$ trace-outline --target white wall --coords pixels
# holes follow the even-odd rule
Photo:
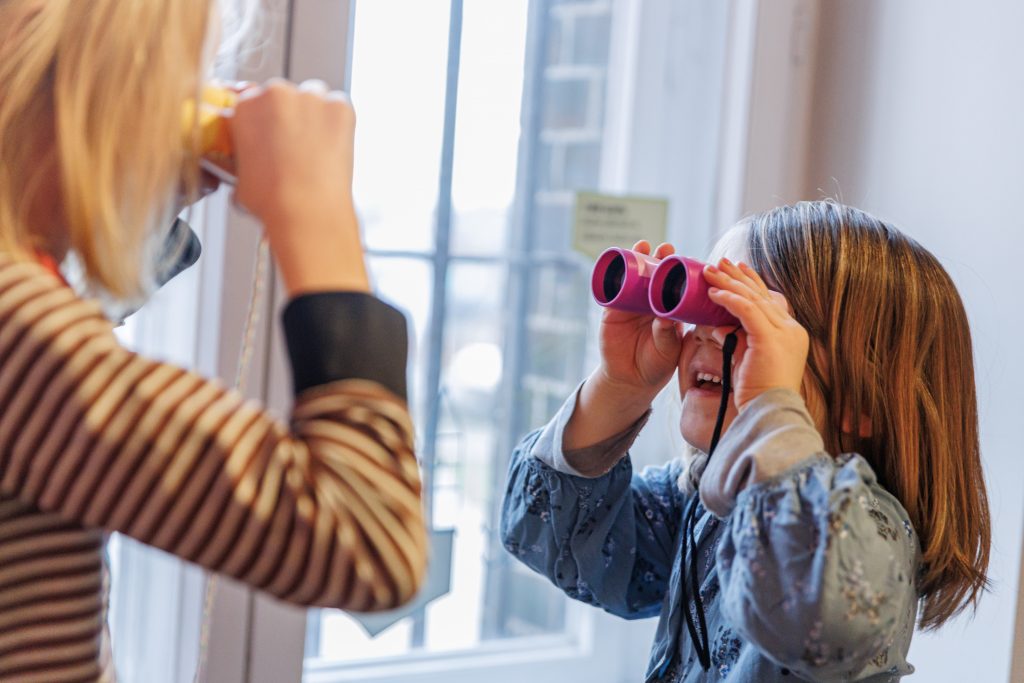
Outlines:
[[[975,620],[961,619],[934,635],[916,635],[909,658],[919,672],[914,681],[1009,681],[1024,528],[1024,438],[1024,305],[1021,301],[1021,263],[1024,259],[1024,52],[1024,3],[1014,0],[935,2],[928,0],[822,0],[804,198],[835,197],[891,220],[936,253],[956,280],[971,318],[981,413],[982,445],[993,516],[992,593],[984,598]],[[1024,669],[1014,674],[1024,681]]]

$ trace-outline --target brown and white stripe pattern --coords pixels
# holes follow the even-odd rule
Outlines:
[[[419,476],[412,446],[413,428],[404,403],[381,385],[367,380],[344,380],[306,391],[297,400],[290,426],[279,422],[236,393],[180,368],[146,359],[121,348],[96,304],[81,299],[38,265],[0,257],[0,682],[113,681],[105,623],[107,599],[102,530],[118,531],[298,604],[365,610],[392,608],[413,597],[423,577],[427,545],[421,510]]]

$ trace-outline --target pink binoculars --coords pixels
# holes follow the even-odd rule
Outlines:
[[[649,256],[628,249],[612,247],[604,251],[596,261],[591,278],[592,293],[597,303],[604,307],[667,318],[675,321],[701,325],[719,326],[738,325],[738,320],[724,308],[712,302],[708,296],[708,284],[703,275],[704,263],[687,257],[671,255],[659,261]]]

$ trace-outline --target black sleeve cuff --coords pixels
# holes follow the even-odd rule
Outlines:
[[[368,379],[380,383],[402,399],[407,400],[406,369],[408,346],[406,322],[402,313],[371,295],[357,292],[326,292],[301,295],[289,302],[281,316],[292,368],[295,394],[310,388],[345,379]]]

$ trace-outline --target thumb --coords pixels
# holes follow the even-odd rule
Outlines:
[[[661,353],[665,355],[677,355],[681,346],[681,340],[676,325],[672,320],[656,317],[652,323],[652,338],[657,349]]]

